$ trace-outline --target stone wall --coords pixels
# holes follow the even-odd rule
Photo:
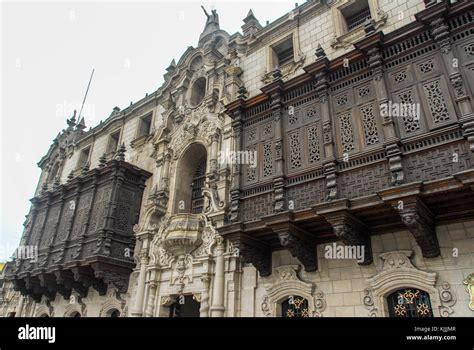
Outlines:
[[[437,234],[441,250],[441,256],[433,259],[422,258],[421,252],[413,237],[409,232],[403,231],[372,236],[372,246],[374,257],[374,263],[367,266],[360,266],[354,260],[336,259],[329,260],[324,257],[325,245],[318,245],[318,271],[310,273],[299,270],[297,280],[289,279],[283,283],[275,269],[283,266],[302,265],[285,250],[274,252],[272,258],[274,272],[269,278],[260,278],[252,265],[243,267],[240,316],[265,316],[265,312],[262,308],[263,301],[275,287],[282,288],[287,284],[289,295],[301,295],[298,283],[312,283],[313,291],[312,296],[317,299],[317,293],[322,291],[324,306],[321,311],[321,315],[327,317],[368,317],[374,310],[369,304],[371,299],[374,303],[376,316],[384,316],[382,309],[384,305],[377,304],[375,289],[371,291],[370,278],[382,274],[384,270],[381,253],[407,251],[413,252],[411,259],[413,265],[410,269],[436,274],[435,283],[430,296],[435,316],[458,316],[473,317],[474,313],[468,308],[469,298],[463,280],[474,271],[474,220],[437,226]],[[410,280],[410,272],[403,272],[406,278],[400,277],[397,281],[399,288],[413,287]]]

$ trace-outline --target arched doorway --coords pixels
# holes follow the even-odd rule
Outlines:
[[[116,309],[112,309],[107,312],[106,317],[115,318],[120,317],[120,311]]]
[[[207,160],[207,152],[205,147],[198,143],[194,143],[187,149],[181,158],[177,167],[175,187],[175,213],[189,213],[198,214],[203,211],[204,203],[204,197],[202,194],[202,189],[205,185]]]
[[[76,311],[72,313],[71,312],[70,317],[75,318],[81,318],[81,313]]]

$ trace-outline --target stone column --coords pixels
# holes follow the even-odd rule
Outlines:
[[[139,257],[140,261],[140,267],[138,279],[138,283],[137,290],[135,296],[135,302],[134,307],[131,313],[131,317],[142,317],[143,315],[144,298],[145,294],[145,288],[146,276],[147,270],[146,270],[149,258],[148,255],[148,249],[149,239],[147,236],[143,236],[138,238],[142,240],[142,245]]]
[[[21,295],[20,294],[18,306],[17,310],[15,314],[16,317],[21,317],[21,312],[22,314],[25,298],[25,296]]]
[[[160,184],[160,190],[168,190],[169,182],[169,170],[171,158],[171,155],[169,151],[167,151],[164,156],[163,162],[163,166],[161,175]]]
[[[154,312],[155,300],[157,288],[157,283],[154,281],[150,281],[148,284],[148,297],[146,310],[145,315],[147,317],[152,317],[154,316]]]
[[[202,274],[204,275],[201,277],[202,285],[203,283],[202,292],[200,310],[200,317],[209,317],[209,296],[210,276],[207,274]]]
[[[224,254],[225,250],[224,239],[219,236],[216,239],[217,244],[216,249],[216,259],[214,279],[213,298],[211,309],[211,317],[223,317],[225,308],[224,303],[224,285],[225,281],[224,274]]]
[[[214,177],[218,169],[217,167],[218,163],[217,155],[218,151],[218,145],[220,137],[220,134],[217,132],[212,135],[211,134],[210,153],[210,171],[209,171]]]

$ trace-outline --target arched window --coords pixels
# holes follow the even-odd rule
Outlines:
[[[49,174],[48,178],[48,182],[53,182],[58,174],[59,168],[59,163],[56,162],[53,166]]]
[[[294,318],[297,317],[310,317],[308,306],[308,300],[302,297],[298,296],[290,296],[281,303],[281,312],[282,312],[281,316],[284,317]]]
[[[116,309],[113,309],[108,312],[107,313],[107,317],[114,318],[120,317],[120,311]]]
[[[433,314],[429,295],[424,291],[412,288],[403,288],[394,292],[387,297],[387,301],[389,310],[389,317],[433,317]]]
[[[174,195],[175,200],[174,209],[176,213],[197,214],[203,212],[204,202],[204,198],[202,194],[202,189],[205,184],[205,179],[207,159],[207,153],[206,149],[202,144],[194,143],[187,149],[179,161],[176,173],[175,196]]]
[[[192,189],[191,204],[191,211],[194,215],[202,212],[204,204],[204,197],[202,193],[202,189],[204,186],[205,181],[206,163],[206,158],[204,157],[200,162],[195,172],[191,185]]]
[[[202,77],[199,77],[193,84],[191,89],[190,104],[194,107],[200,104],[204,97],[206,92],[206,78]]]

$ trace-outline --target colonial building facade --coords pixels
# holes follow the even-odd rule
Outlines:
[[[3,270],[0,314],[4,316],[203,317],[279,316],[290,317],[374,316],[420,317],[474,316],[474,116],[473,112],[474,70],[473,3],[468,1],[440,1],[336,0],[332,1],[308,1],[264,27],[250,10],[239,33],[230,35],[220,28],[218,12],[204,10],[207,19],[196,48],[190,46],[178,61],[173,60],[166,70],[163,86],[123,110],[116,107],[105,121],[87,131],[84,121],[72,116],[38,164],[42,171],[17,255]]]

